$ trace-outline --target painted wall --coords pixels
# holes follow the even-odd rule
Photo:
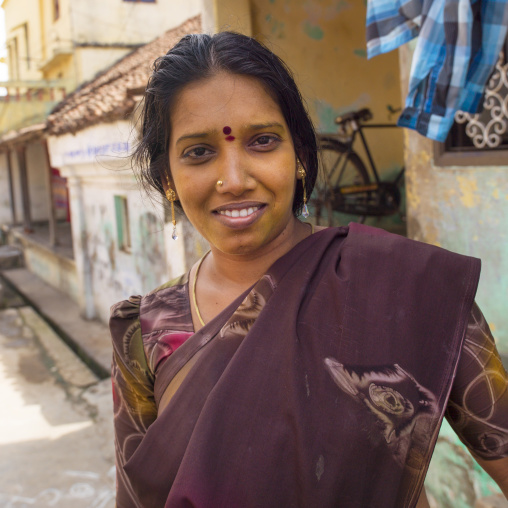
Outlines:
[[[408,233],[411,238],[440,246],[459,253],[482,258],[482,272],[476,300],[484,313],[496,339],[499,352],[508,357],[508,254],[508,166],[488,166],[440,167],[435,164],[433,153],[433,142],[412,131],[405,130],[405,149]],[[401,50],[401,71],[402,87],[407,87],[408,74],[410,66],[411,49],[406,47]]]
[[[68,178],[71,204],[71,219],[74,250],[81,295],[80,304],[87,318],[97,317],[107,323],[111,304],[135,294],[143,294],[186,271],[195,260],[195,256],[187,256],[185,237],[191,242],[192,234],[187,233],[189,226],[179,216],[178,221],[179,241],[170,240],[172,225],[166,222],[163,204],[142,194],[130,168],[130,162],[127,155],[132,145],[130,124],[126,121],[95,126],[73,135],[49,138],[49,147],[52,166],[60,169],[62,176]],[[131,247],[123,250],[119,242],[115,204],[115,195],[125,197],[127,201]]]
[[[12,215],[10,199],[10,194],[9,179],[7,170],[4,171],[0,170],[0,224],[6,224],[11,223],[12,219]],[[8,155],[6,151],[0,154],[0,168],[7,168],[7,159]]]
[[[38,142],[27,143],[26,156],[27,174],[29,190],[31,219],[35,222],[48,220],[49,216],[49,194],[47,176],[49,170],[46,159],[46,155],[42,144]]]
[[[57,79],[67,80],[65,85],[69,91],[82,82],[90,79],[99,71],[117,60],[131,49],[122,46],[149,42],[165,31],[198,14],[202,9],[204,0],[188,0],[184,2],[176,0],[158,0],[154,2],[129,2],[118,0],[60,0],[60,16],[55,20],[53,1],[43,0],[5,0],[3,4],[5,11],[7,40],[18,37],[19,75],[13,76],[20,80]],[[22,27],[26,22],[28,26],[28,48],[29,60],[27,61],[27,47],[25,33]]]
[[[57,254],[52,250],[31,239],[28,235],[19,234],[14,229],[11,233],[15,239],[15,242],[21,244],[23,248],[25,266],[33,273],[52,286],[66,294],[76,302],[78,302],[80,297],[80,291],[76,269],[76,265],[74,260],[68,258]]]
[[[265,43],[286,62],[293,71],[303,95],[307,100],[310,113],[320,132],[336,132],[335,117],[351,110],[368,107],[373,111],[375,122],[394,122],[397,117],[390,117],[388,107],[400,107],[401,96],[400,92],[398,58],[396,52],[380,56],[369,61],[366,57],[365,30],[366,9],[365,2],[357,0],[251,0],[252,10],[252,34]],[[369,145],[381,170],[388,173],[403,165],[403,152],[402,133],[397,129],[385,131],[378,130],[367,132]]]
[[[7,46],[11,45],[13,40],[17,40],[18,55],[19,59],[18,63],[10,62],[10,68],[18,69],[20,72],[11,72],[10,79],[25,80],[33,80],[40,79],[41,74],[37,67],[42,63],[41,44],[41,32],[42,22],[39,16],[39,0],[4,0],[2,6],[5,12],[5,29]],[[24,26],[27,22],[28,30],[28,46]],[[7,52],[7,58],[9,58],[9,52]]]
[[[13,179],[13,184],[15,204],[15,222],[20,223],[23,221],[23,208],[22,199],[21,180],[20,175],[18,158],[16,152],[12,151],[10,156],[11,158],[11,164]],[[0,173],[7,175],[7,167],[0,167]]]

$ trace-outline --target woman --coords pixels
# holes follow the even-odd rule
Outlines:
[[[114,347],[113,371],[119,507],[249,507],[416,506],[444,412],[479,461],[508,494],[508,382],[483,316],[473,301],[479,274],[479,261],[359,225],[315,231],[297,218],[312,190],[317,174],[317,151],[313,128],[289,71],[275,55],[251,38],[227,32],[218,35],[188,35],[156,63],[146,91],[141,140],[135,157],[143,179],[168,197],[172,208],[178,203],[194,226],[210,242],[210,252],[187,274],[142,297],[133,297],[112,307],[111,325]],[[489,377],[489,382],[476,387],[477,376]]]

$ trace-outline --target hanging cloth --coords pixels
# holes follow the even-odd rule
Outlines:
[[[508,20],[508,0],[369,0],[367,7],[367,53],[369,58],[394,49],[418,36],[412,62],[409,83],[409,89],[404,109],[398,121],[399,126],[410,128],[431,139],[444,142],[453,124],[455,113],[459,110],[474,114],[481,108],[484,89],[506,37]]]

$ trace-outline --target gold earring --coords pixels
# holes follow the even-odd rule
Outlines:
[[[298,160],[297,164],[298,176],[302,179],[303,191],[303,198],[304,204],[302,210],[302,216],[306,219],[308,218],[310,214],[308,209],[307,202],[306,186],[305,183],[306,172],[301,162]]]
[[[176,193],[171,187],[170,181],[167,173],[165,173],[167,184],[167,189],[165,192],[167,198],[170,203],[171,207],[172,222],[173,226],[172,239],[177,241],[178,237],[176,227],[176,222],[174,206],[174,202],[176,199]]]

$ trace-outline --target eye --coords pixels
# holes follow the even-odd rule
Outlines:
[[[280,142],[280,138],[276,136],[272,135],[265,135],[265,134],[258,137],[252,142],[251,146],[255,147],[259,149],[272,149],[276,147]]]
[[[182,158],[186,159],[197,160],[201,159],[206,158],[213,154],[211,150],[207,148],[202,146],[200,146],[189,149],[183,153]]]

